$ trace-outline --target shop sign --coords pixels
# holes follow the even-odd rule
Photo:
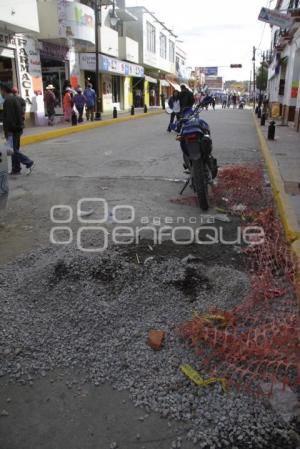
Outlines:
[[[204,73],[207,76],[218,76],[218,67],[200,67],[196,69],[200,71],[200,73]]]
[[[70,76],[70,80],[72,87],[76,88],[79,85],[80,81],[79,55],[77,53],[72,40],[71,39],[68,43],[69,47],[69,56]]]
[[[59,32],[60,37],[77,39],[95,44],[95,17],[93,9],[83,4],[72,1],[62,0],[58,0],[57,3],[58,12]]]
[[[69,48],[64,46],[58,45],[52,43],[46,42],[42,41],[44,42],[39,42],[39,46],[40,52],[41,57],[58,60],[63,61],[69,60]]]
[[[277,26],[283,29],[291,27],[293,23],[293,19],[290,14],[282,13],[276,10],[273,10],[263,7],[260,12],[258,19],[259,20],[266,23]]]
[[[99,70],[102,72],[116,74],[125,76],[140,77],[144,77],[144,67],[114,58],[103,55],[99,55]],[[89,53],[81,53],[80,56],[80,69],[90,71],[95,71],[96,61],[95,54]]]
[[[36,47],[36,41],[33,39],[26,36],[17,36],[16,38],[19,75],[20,85],[20,93],[26,103],[26,111],[36,111],[36,104],[35,100],[36,94],[42,92],[42,86],[41,67],[39,51]]]
[[[280,115],[280,104],[277,102],[276,102],[271,105],[271,117],[274,118],[278,118]]]
[[[12,48],[16,48],[16,39],[15,34],[7,33],[0,31],[0,46]]]

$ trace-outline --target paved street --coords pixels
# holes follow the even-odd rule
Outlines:
[[[101,217],[102,207],[90,199],[103,198],[108,204],[108,213],[115,206],[132,206],[136,212],[131,226],[139,226],[147,216],[149,222],[168,217],[183,220],[216,218],[220,211],[213,207],[204,215],[192,201],[189,188],[179,200],[179,191],[183,184],[182,156],[174,135],[166,132],[168,115],[162,114],[131,122],[114,124],[103,128],[26,147],[25,151],[36,163],[36,170],[29,176],[11,177],[8,211],[1,221],[0,254],[1,258],[0,289],[3,305],[0,381],[0,447],[6,449],[83,449],[142,449],[191,449],[198,446],[202,449],[241,447],[239,442],[251,435],[247,449],[295,447],[281,419],[268,405],[251,395],[239,394],[234,390],[226,395],[218,385],[203,388],[194,386],[180,371],[181,364],[199,367],[199,355],[183,343],[178,334],[180,327],[196,313],[206,313],[213,307],[226,311],[242,304],[250,290],[243,254],[236,245],[176,245],[168,241],[156,246],[148,239],[137,245],[110,246],[105,253],[86,257],[75,247],[48,244],[51,229],[50,210],[53,205],[71,206],[75,214],[78,200],[88,198],[82,208],[91,220]],[[256,163],[263,160],[251,110],[215,110],[202,112],[211,127],[215,154],[221,168],[231,165]],[[167,339],[160,352],[153,351],[146,343],[150,329],[165,330]],[[215,222],[215,229],[221,227],[228,238],[235,238],[240,219],[231,215],[228,222]],[[102,245],[103,236],[96,233],[87,238],[87,246],[92,249]],[[103,225],[111,236],[115,226],[109,218]],[[80,223],[74,214],[72,222],[67,224],[76,233]],[[123,209],[120,219],[128,219],[129,210]],[[61,210],[55,218],[65,219],[66,215]],[[182,229],[178,239],[187,239]],[[261,438],[265,445],[255,444]],[[193,229],[200,224],[191,222]]]
[[[251,1],[242,15],[239,0],[215,3],[192,0],[182,7],[169,0],[33,0],[1,2],[0,29],[0,449],[300,449],[300,194],[300,0]],[[203,24],[201,18],[214,18]]]
[[[182,183],[175,180],[183,180],[181,155],[173,134],[169,135],[166,131],[168,115],[161,115],[142,120],[109,126],[104,128],[26,147],[26,153],[36,161],[36,170],[32,175],[12,178],[8,212],[2,221],[0,246],[1,264],[12,261],[22,253],[31,252],[30,260],[40,267],[47,266],[47,259],[43,262],[32,253],[32,249],[48,245],[50,228],[49,209],[56,204],[66,204],[75,207],[77,201],[84,197],[101,197],[106,199],[110,207],[120,204],[133,205],[136,210],[136,223],[143,217],[195,217],[200,213],[196,207],[169,202],[177,196]],[[45,449],[108,449],[115,440],[121,449],[147,448],[152,449],[169,449],[176,439],[183,437],[182,448],[187,449],[193,447],[192,443],[185,441],[184,436],[189,429],[188,423],[166,420],[148,410],[144,419],[145,410],[134,407],[126,391],[121,393],[114,390],[108,384],[96,386],[87,382],[82,385],[82,374],[78,368],[65,371],[61,369],[45,372],[25,385],[12,383],[7,384],[5,376],[1,378],[0,409],[8,410],[9,416],[0,419],[0,446],[6,449],[30,449],[39,447]],[[218,159],[220,166],[261,160],[253,119],[250,111],[204,111],[203,116],[211,125],[214,144],[214,153]],[[209,264],[219,264],[225,267],[240,267],[240,259],[231,247],[201,250],[196,254]],[[232,224],[224,224],[231,232],[235,227],[235,220]],[[230,282],[228,277],[221,275],[228,288]],[[167,247],[163,250],[169,256],[172,250]],[[180,323],[186,311],[176,318]],[[241,285],[233,290],[246,288],[242,280]],[[34,296],[35,287],[31,285],[30,290]],[[185,248],[185,255],[194,250]],[[139,344],[144,347],[144,336]],[[60,258],[64,251],[63,247],[60,251]]]
[[[105,198],[111,208],[117,204],[130,204],[135,208],[137,218],[145,216],[188,216],[195,213],[195,208],[171,204],[169,200],[177,196],[182,185],[169,180],[184,179],[180,149],[174,134],[169,135],[166,131],[168,116],[163,114],[158,116],[132,122],[122,123],[26,147],[23,151],[36,161],[36,168],[32,176],[12,177],[10,183],[11,189],[7,214],[2,221],[6,225],[0,229],[3,236],[0,242],[0,257],[2,263],[25,251],[48,244],[50,228],[49,211],[52,206],[58,204],[66,204],[74,207],[79,199],[97,197]],[[225,110],[203,112],[203,117],[211,124],[214,147],[214,153],[220,165],[261,160],[256,132],[254,126],[251,111]],[[191,194],[187,189],[185,195]]]

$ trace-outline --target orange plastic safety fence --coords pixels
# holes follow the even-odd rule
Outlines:
[[[258,226],[264,230],[264,240],[262,244],[247,246],[244,250],[246,264],[251,282],[251,291],[242,303],[230,311],[212,310],[208,313],[224,316],[225,326],[217,326],[203,316],[197,316],[182,326],[180,330],[182,336],[196,348],[202,368],[215,375],[225,377],[236,386],[251,391],[258,392],[260,383],[270,383],[270,394],[276,381],[291,385],[300,384],[300,317],[294,285],[297,269],[297,264],[284,237],[282,226],[272,205],[272,196],[265,184],[262,166],[244,166],[240,165],[227,167],[221,171],[218,184],[214,192],[217,203],[229,212],[240,216],[244,225]]]

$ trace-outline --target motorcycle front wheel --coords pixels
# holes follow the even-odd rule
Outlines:
[[[200,207],[203,211],[207,211],[209,208],[208,189],[208,185],[205,170],[205,166],[202,159],[200,159],[192,162],[192,175],[193,185],[198,197]]]

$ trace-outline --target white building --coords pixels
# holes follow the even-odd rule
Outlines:
[[[126,23],[137,22],[137,18],[125,7],[125,2],[121,1],[114,2],[109,0],[106,2],[102,1],[103,6],[101,13],[101,25],[99,29],[99,51],[100,85],[102,105],[103,112],[110,111],[115,107],[119,110],[125,110],[130,108],[133,103],[133,86],[136,80],[144,80],[144,68],[139,63],[139,42],[125,35]],[[91,47],[85,51],[81,51],[79,57],[79,64],[81,75],[81,83],[84,84],[88,78],[95,84],[96,82],[96,76],[95,72],[96,64],[95,48]]]
[[[152,106],[159,105],[162,92],[166,97],[171,91],[167,89],[170,85],[167,80],[168,76],[176,77],[176,63],[175,59],[176,49],[176,35],[150,11],[143,7],[132,7],[128,10],[137,18],[137,22],[127,22],[125,28],[126,35],[140,43],[139,50],[139,62],[145,69],[145,82],[137,81],[133,88],[135,93],[142,93],[143,103]],[[135,95],[135,103],[137,104],[139,100],[138,95]]]
[[[299,132],[300,126],[300,94],[299,90],[300,76],[300,0],[278,0],[277,4],[275,9],[284,13],[290,13],[294,21],[292,25],[287,29],[281,29],[276,26],[272,26],[272,55],[269,68],[268,85],[271,106],[274,116],[280,115],[285,123],[294,121],[295,127]]]
[[[168,77],[176,78],[175,56],[176,52],[176,35],[144,7],[125,8],[125,0],[102,0],[97,3],[103,7],[98,11],[100,25],[98,29],[99,46],[98,51],[99,73],[96,77],[95,31],[95,2],[91,0],[28,0],[24,1],[0,0],[1,6],[0,29],[0,80],[18,87],[26,102],[27,120],[31,119],[35,124],[45,124],[46,120],[44,111],[43,92],[48,84],[54,84],[58,103],[56,110],[58,120],[62,119],[62,100],[66,79],[75,88],[79,86],[84,87],[88,81],[98,88],[102,111],[112,111],[114,107],[123,110],[129,109],[133,103],[137,106],[154,106],[160,104],[162,94],[168,95],[171,89]]]

